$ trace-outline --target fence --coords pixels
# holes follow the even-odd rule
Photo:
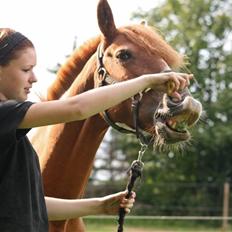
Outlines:
[[[158,201],[155,205],[147,204],[146,199],[141,199],[140,197],[143,193],[138,191],[137,198],[133,211],[134,216],[129,216],[128,219],[159,220],[172,220],[195,221],[216,221],[221,224],[221,231],[225,232],[227,231],[232,220],[230,213],[232,209],[229,204],[231,195],[230,190],[230,185],[227,181],[224,185],[215,183],[210,184],[182,183],[175,183],[176,189],[180,188],[183,193],[188,193],[187,196],[172,199],[172,204],[170,204],[170,197],[174,195],[170,192],[171,196],[166,194],[167,189],[167,185],[170,191],[170,185],[164,184],[159,184],[160,195],[166,195],[167,199],[160,199],[154,191],[154,202]],[[105,185],[96,185],[98,186],[89,185],[86,192],[88,197],[93,197],[105,195],[117,191],[121,191],[121,186],[110,184]],[[190,201],[195,195],[196,197],[193,204]],[[187,200],[183,204],[183,198]],[[199,197],[200,193],[202,197]]]

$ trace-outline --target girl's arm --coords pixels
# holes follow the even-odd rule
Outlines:
[[[108,215],[117,214],[120,207],[123,207],[128,214],[132,207],[135,200],[135,195],[134,191],[129,199],[125,199],[126,191],[121,192],[103,197],[99,198],[80,199],[70,200],[54,198],[49,197],[45,197],[46,205],[48,213],[49,220],[62,220],[75,218],[90,215],[98,215],[103,214]]]
[[[81,120],[103,111],[129,98],[139,92],[147,88],[159,89],[161,91],[168,92],[168,94],[178,97],[177,90],[184,88],[189,84],[189,79],[193,76],[188,74],[169,72],[171,73],[147,74],[130,80],[99,88],[93,89],[78,95],[69,98],[37,103],[33,104],[28,110],[19,127],[22,128],[30,128],[47,125],[72,121]],[[167,86],[172,86],[171,90]],[[172,83],[172,85],[168,84]]]

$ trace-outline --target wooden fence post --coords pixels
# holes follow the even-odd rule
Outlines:
[[[229,210],[229,204],[230,188],[230,184],[227,182],[224,183],[223,204],[223,213],[222,217],[223,215],[222,228],[222,232],[226,232],[228,228],[228,224]]]

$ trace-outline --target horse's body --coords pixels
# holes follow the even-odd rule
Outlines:
[[[48,91],[48,100],[58,99],[66,92],[63,97],[73,96],[97,87],[99,82],[99,77],[97,73],[98,61],[96,51],[99,44],[103,44],[104,56],[103,60],[104,66],[108,73],[114,80],[119,81],[127,80],[146,73],[157,73],[175,67],[181,66],[183,61],[180,55],[175,51],[155,32],[148,27],[143,25],[135,25],[116,29],[111,10],[106,0],[100,0],[98,7],[98,21],[100,29],[103,35],[90,40],[74,52],[73,54],[58,72],[58,76],[54,83]],[[39,155],[44,183],[45,193],[48,196],[71,199],[83,197],[85,189],[92,167],[96,152],[108,128],[108,125],[99,114],[85,120],[39,128],[32,139],[32,142]],[[154,117],[155,110],[161,107],[159,112],[164,112],[168,110],[168,106],[165,102],[164,93],[152,90],[144,94],[140,103],[139,116],[139,121],[141,129],[152,134],[157,143],[174,142],[184,141],[189,139],[189,133],[186,131],[180,131],[176,130],[176,124],[185,122],[187,126],[193,125],[199,117],[201,109],[200,104],[186,93],[182,94],[185,100],[180,103],[173,103],[178,105],[178,109],[173,117],[166,121],[157,116],[157,121]],[[124,123],[131,127],[133,127],[130,105],[132,101],[128,100],[108,111],[113,122],[114,121]],[[50,228],[50,232],[80,232],[85,231],[84,226],[80,219],[63,222],[52,222]],[[159,104],[162,100],[164,104]]]

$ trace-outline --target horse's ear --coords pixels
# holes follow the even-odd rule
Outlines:
[[[112,11],[107,1],[108,0],[99,0],[97,11],[98,23],[99,27],[105,38],[105,40],[111,42],[115,36],[117,32],[117,29],[115,25],[113,16]]]

